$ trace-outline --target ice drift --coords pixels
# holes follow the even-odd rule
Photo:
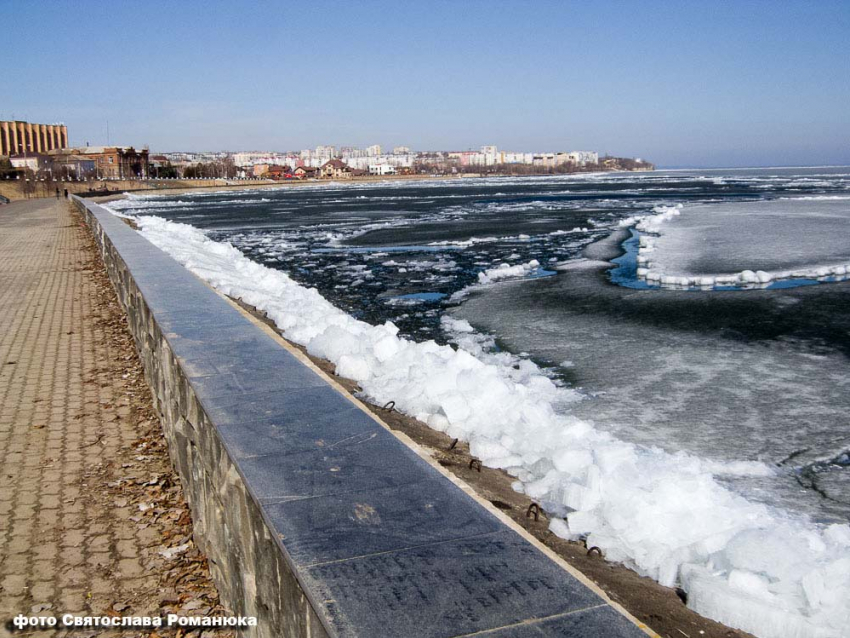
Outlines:
[[[506,263],[503,263],[496,267],[488,269],[478,274],[478,279],[480,284],[492,283],[499,280],[516,278],[525,276],[539,268],[540,264],[538,260],[532,260],[525,264],[520,264],[512,266]]]
[[[506,353],[489,353],[486,340],[463,321],[444,320],[460,347],[441,346],[432,341],[418,343],[399,337],[393,323],[373,326],[349,316],[329,303],[316,291],[297,284],[285,274],[251,261],[229,244],[213,242],[195,228],[154,217],[138,217],[137,222],[143,235],[223,293],[236,297],[265,311],[287,338],[336,363],[338,374],[355,379],[376,404],[394,400],[397,408],[454,437],[468,440],[472,454],[491,467],[503,468],[518,479],[514,486],[541,503],[552,515],[551,531],[562,537],[587,538],[587,544],[600,547],[609,560],[620,561],[668,586],[681,585],[688,593],[688,604],[696,611],[764,638],[836,638],[850,634],[850,525],[819,526],[806,519],[750,502],[730,491],[715,478],[715,474],[773,471],[759,464],[724,466],[684,454],[675,454],[622,442],[569,414],[569,405],[581,398],[576,392],[559,387],[534,364]]]

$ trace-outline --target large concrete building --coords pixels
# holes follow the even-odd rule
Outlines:
[[[21,121],[0,121],[0,156],[11,156],[41,153],[46,153],[51,150],[68,147],[67,127],[62,124],[37,124]]]

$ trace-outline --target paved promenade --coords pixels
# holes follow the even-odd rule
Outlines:
[[[124,320],[85,227],[66,201],[49,199],[0,206],[0,492],[0,625],[17,613],[44,615],[71,613],[158,615],[173,611],[188,614],[219,613],[217,595],[210,582],[205,560],[191,542],[191,521],[167,459],[162,437]]]

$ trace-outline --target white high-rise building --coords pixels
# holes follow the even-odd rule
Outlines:
[[[497,146],[493,145],[489,145],[480,147],[480,153],[476,159],[476,164],[486,166],[491,166],[497,164],[500,159],[498,152]]]
[[[500,155],[501,159],[500,163],[509,164],[532,164],[533,153],[511,152],[501,152]]]
[[[379,156],[382,154],[382,150],[381,146],[376,144],[366,148],[366,152],[368,156]]]
[[[353,170],[366,170],[373,159],[363,156],[359,156],[343,155],[341,159]]]

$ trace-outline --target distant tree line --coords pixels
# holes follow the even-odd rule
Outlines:
[[[170,161],[163,166],[151,164],[149,167],[149,173],[152,179],[171,179],[180,177],[178,169],[172,165]]]
[[[14,179],[17,173],[16,169],[12,165],[10,160],[6,158],[0,158],[0,179]]]
[[[231,179],[237,176],[238,170],[232,158],[227,157],[222,159],[206,163],[200,163],[188,166],[183,169],[183,178],[189,179],[206,178],[214,178]]]

